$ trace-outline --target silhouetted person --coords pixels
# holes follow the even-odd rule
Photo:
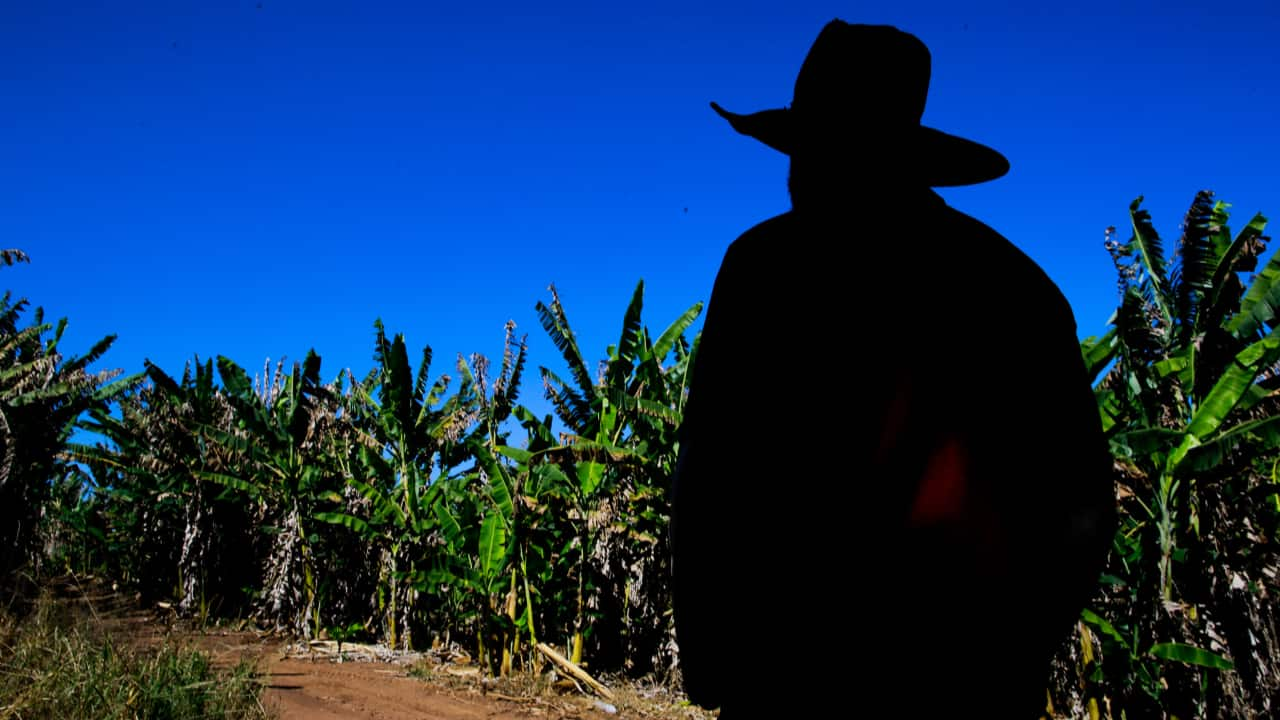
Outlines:
[[[1037,717],[1044,707],[1049,656],[1065,639],[1092,591],[1112,538],[1115,508],[1109,458],[1068,303],[1038,266],[993,229],[949,207],[930,187],[974,184],[1003,176],[1009,164],[997,151],[920,125],[930,77],[930,54],[918,39],[891,27],[850,25],[836,20],[823,29],[799,71],[790,108],[740,115],[712,106],[739,131],[789,155],[792,210],[753,227],[730,246],[717,276],[693,372],[673,496],[675,616],[686,690],[695,704],[724,707],[725,717],[949,717]],[[1026,208],[1051,218],[1048,205]]]

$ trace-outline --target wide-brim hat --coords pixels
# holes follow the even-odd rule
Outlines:
[[[921,125],[931,72],[931,55],[922,40],[891,26],[857,25],[834,19],[822,29],[800,68],[790,107],[745,114],[730,113],[713,101],[710,106],[736,130],[790,156],[811,149],[818,153],[831,146],[860,147],[893,164],[895,170],[934,187],[970,185],[993,180],[1009,172],[1009,162],[1001,153],[985,145]]]

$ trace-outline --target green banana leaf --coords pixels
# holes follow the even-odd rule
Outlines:
[[[1093,626],[1105,635],[1111,638],[1125,647],[1130,647],[1125,638],[1121,635],[1111,623],[1101,616],[1094,612],[1088,609],[1082,609],[1081,614],[1081,619],[1088,624]]]
[[[481,526],[479,538],[479,564],[480,570],[487,583],[491,584],[501,576],[506,567],[508,551],[507,541],[508,533],[504,518],[492,511],[485,516]]]
[[[1144,197],[1140,196],[1131,203],[1130,210],[1131,224],[1133,235],[1130,245],[1136,249],[1146,276],[1146,283],[1149,287],[1149,298],[1160,313],[1166,327],[1173,326],[1173,316],[1169,306],[1168,277],[1161,240],[1152,223],[1150,215],[1146,210],[1139,209]]]
[[[1280,331],[1273,331],[1263,339],[1253,343],[1237,354],[1233,361],[1229,364],[1195,412],[1188,426],[1188,431],[1199,440],[1207,440],[1219,427],[1228,414],[1234,409],[1261,371],[1280,360]]]
[[[1280,251],[1272,256],[1262,271],[1257,274],[1241,302],[1239,311],[1229,321],[1227,328],[1236,338],[1247,341],[1252,340],[1272,321],[1276,318],[1280,307]],[[1241,233],[1248,239],[1260,238],[1268,219],[1258,213]]]
[[[1221,670],[1231,670],[1235,667],[1231,661],[1213,652],[1182,643],[1158,643],[1149,649],[1148,654],[1159,659],[1175,661],[1197,666]]]
[[[371,537],[377,534],[367,522],[360,518],[343,513],[329,512],[318,512],[313,515],[314,518],[320,521],[345,527],[364,537]]]

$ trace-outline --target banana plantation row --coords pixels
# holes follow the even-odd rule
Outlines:
[[[111,344],[108,337],[81,358],[64,358],[56,351],[62,325],[17,326],[26,301],[0,306],[0,451],[0,571],[39,565],[105,572],[154,599],[171,599],[186,613],[207,618],[253,617],[271,627],[304,636],[366,636],[403,648],[458,641],[494,672],[510,672],[538,641],[570,647],[573,660],[602,669],[668,676],[679,666],[670,613],[667,497],[695,339],[685,337],[702,308],[697,303],[654,337],[641,322],[642,283],[625,312],[619,340],[593,374],[578,346],[558,295],[536,306],[542,327],[565,361],[567,376],[540,367],[541,388],[563,430],[516,402],[525,376],[526,341],[508,324],[500,366],[479,355],[458,359],[448,374],[432,373],[429,347],[412,361],[404,339],[375,324],[374,369],[360,379],[347,370],[325,385],[318,356],[264,370],[255,378],[226,358],[189,364],[178,379],[150,363],[136,376],[87,372]],[[1280,507],[1276,483],[1280,451],[1280,255],[1262,262],[1268,239],[1261,214],[1232,235],[1227,207],[1206,191],[1195,195],[1171,260],[1139,199],[1130,206],[1131,238],[1120,242],[1111,228],[1104,243],[1115,264],[1121,301],[1105,335],[1081,343],[1113,452],[1121,526],[1093,602],[1055,662],[1048,695],[1060,715],[1234,717],[1271,715],[1280,692],[1280,652],[1275,604]],[[822,452],[801,427],[776,435],[797,452]],[[805,535],[761,517],[761,530],[782,539]],[[102,438],[93,446],[69,442],[76,425]],[[724,589],[726,603],[756,580],[744,578],[744,587]],[[998,618],[982,641],[1001,642]],[[19,252],[5,251],[4,264],[26,260]],[[764,617],[750,632],[774,632]]]
[[[554,288],[549,306],[538,303],[539,318],[569,366],[569,381],[542,367],[542,386],[566,431],[553,433],[551,416],[539,418],[516,402],[525,370],[526,342],[509,322],[499,368],[482,356],[459,357],[451,372],[434,374],[429,346],[412,363],[403,335],[391,336],[376,322],[374,369],[361,379],[344,370],[331,384],[321,382],[321,358],[312,352],[290,369],[279,363],[255,378],[227,358],[190,363],[179,379],[148,362],[141,376],[92,389],[95,399],[80,426],[106,439],[95,446],[67,444],[52,491],[61,531],[81,538],[61,545],[73,566],[99,568],[155,599],[173,599],[182,612],[207,617],[253,617],[273,628],[302,635],[372,636],[400,649],[437,641],[459,641],[496,671],[507,672],[524,649],[539,641],[570,646],[575,661],[590,647],[593,662],[640,672],[665,671],[674,664],[669,607],[665,501],[691,348],[684,334],[702,309],[696,304],[655,338],[641,325],[642,283],[625,314],[621,340],[610,348],[599,379],[589,371]]]

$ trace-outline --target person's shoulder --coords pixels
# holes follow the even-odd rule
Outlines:
[[[796,219],[793,211],[788,211],[762,221],[743,232],[730,244],[730,250],[752,248],[758,245],[774,242],[796,231]]]
[[[758,271],[761,266],[768,263],[768,258],[776,256],[780,248],[785,248],[788,239],[793,239],[796,231],[794,214],[790,211],[762,221],[740,234],[727,248],[721,263],[720,275],[730,274],[735,275],[754,269]]]
[[[1003,254],[1018,262],[1036,264],[1008,238],[982,221],[950,205],[944,205],[941,209],[941,215],[947,226],[947,235],[975,250],[991,254]]]
[[[1039,264],[1014,242],[985,223],[948,205],[943,212],[947,237],[957,256],[969,267],[980,268],[986,273],[999,279],[1004,291],[1012,297],[1020,297],[1044,310],[1049,304],[1074,326],[1075,320],[1069,303],[1058,285]]]

